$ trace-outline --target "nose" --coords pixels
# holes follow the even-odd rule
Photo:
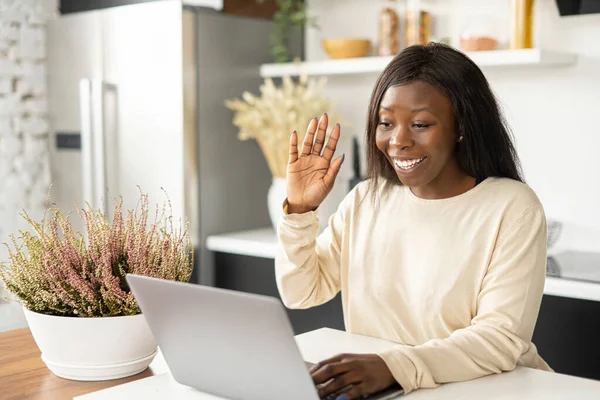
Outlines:
[[[389,142],[390,146],[398,147],[401,149],[409,148],[414,146],[414,142],[411,130],[403,126],[399,125],[392,133]]]

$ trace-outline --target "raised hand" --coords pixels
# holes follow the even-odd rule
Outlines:
[[[336,123],[326,144],[324,143],[328,124],[327,114],[323,114],[319,121],[315,116],[308,126],[301,152],[298,151],[298,138],[295,130],[290,138],[289,160],[287,168],[288,213],[304,213],[315,209],[322,203],[333,187],[337,175],[344,159],[343,154],[332,161],[340,135],[340,125]]]

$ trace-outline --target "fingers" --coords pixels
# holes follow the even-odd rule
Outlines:
[[[312,366],[309,371],[312,373],[320,368],[325,365],[328,364],[341,361],[342,359],[347,358],[347,354],[338,354],[328,359],[323,360]]]
[[[328,160],[331,160],[335,152],[336,148],[340,136],[340,132],[341,128],[338,122],[333,128],[324,150],[323,153],[323,157]]]
[[[301,156],[306,156],[310,155],[313,144],[314,135],[317,129],[318,125],[318,121],[315,116],[309,123],[305,137],[303,143],[302,152]]]
[[[340,170],[345,157],[345,153],[343,155],[336,158],[330,165],[326,174],[323,179],[327,187],[332,187],[338,174]]]
[[[294,129],[290,137],[289,155],[289,159],[288,163],[290,164],[294,162],[298,159],[298,148],[297,144],[298,140],[297,133]]]
[[[325,139],[327,129],[328,125],[328,117],[326,113],[324,113],[319,121],[318,127],[318,131],[316,136],[312,151],[312,154],[320,156],[323,146]]]
[[[331,362],[324,364],[318,369],[312,373],[312,377],[315,384],[316,385],[322,384],[330,380],[351,370],[352,366],[350,362],[339,361],[337,362]]]
[[[363,383],[359,383],[355,385],[354,385],[347,391],[338,395],[337,399],[350,400],[354,400],[361,399],[369,395],[365,390],[365,386]]]
[[[333,393],[343,392],[347,392],[351,389],[353,385],[357,385],[361,383],[363,377],[356,370],[352,370],[348,372],[334,377],[324,384],[318,387],[318,393],[321,398],[325,397]]]

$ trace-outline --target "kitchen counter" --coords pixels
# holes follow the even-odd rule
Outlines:
[[[600,302],[600,253],[564,252],[549,257],[548,270],[544,294],[556,296]],[[270,259],[274,259],[277,246],[277,240],[274,229],[270,227],[266,228],[211,236],[207,237],[206,246],[210,251]]]

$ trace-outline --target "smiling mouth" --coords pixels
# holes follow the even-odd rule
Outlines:
[[[421,158],[413,159],[402,159],[404,160],[396,159],[392,159],[393,163],[397,170],[403,171],[407,172],[415,169],[427,158],[425,157]]]

